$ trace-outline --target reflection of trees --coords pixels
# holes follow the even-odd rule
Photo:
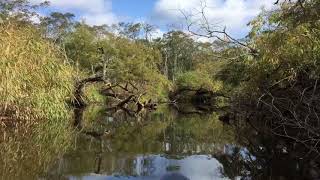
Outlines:
[[[79,172],[88,171],[107,174],[147,176],[155,173],[156,166],[154,157],[148,154],[164,154],[171,159],[196,154],[212,154],[224,166],[223,173],[231,179],[240,176],[255,179],[280,179],[281,177],[289,179],[311,179],[313,175],[315,178],[319,169],[318,161],[308,158],[308,152],[300,146],[289,141],[254,131],[246,125],[239,124],[236,128],[236,133],[237,143],[246,148],[241,148],[234,145],[224,145],[227,144],[235,144],[233,129],[220,123],[215,114],[202,116],[198,115],[192,115],[184,116],[164,111],[147,114],[140,122],[120,114],[113,116],[111,121],[101,112],[99,116],[95,113],[88,114],[84,110],[83,114],[84,118],[81,128],[85,129],[96,130],[103,133],[106,129],[112,129],[113,133],[111,138],[103,137],[97,139],[93,138],[88,143],[88,136],[86,141],[80,140],[76,151],[71,154],[80,153],[82,161],[76,163],[81,164],[81,170],[71,170],[71,172]],[[257,129],[259,124],[254,124]],[[92,152],[88,156],[87,152]],[[141,157],[136,155],[141,153]]]
[[[233,143],[233,133],[231,129],[222,125],[217,119],[217,115],[204,115],[182,116],[165,108],[159,108],[159,111],[147,114],[139,122],[138,120],[120,113],[111,116],[105,114],[103,108],[91,107],[87,109],[77,112],[75,122],[76,127],[83,133],[78,138],[74,151],[70,152],[71,158],[67,159],[66,171],[74,173],[86,172],[86,171],[98,173],[110,174],[116,172],[117,175],[149,175],[154,173],[156,164],[154,163],[155,157],[148,154],[166,154],[171,156],[171,158],[177,158],[176,155],[183,155],[223,153],[225,143]],[[109,137],[104,136],[105,131],[113,131]],[[93,136],[93,131],[100,136]],[[141,154],[140,159],[137,158],[137,154]],[[80,157],[76,159],[72,156]]]
[[[207,154],[221,149],[221,144],[233,142],[232,137],[233,137],[232,130],[227,127],[224,127],[216,118],[216,116],[202,116],[197,115],[185,117],[183,116],[173,117],[168,117],[159,121],[153,120],[148,120],[146,124],[139,126],[123,125],[115,130],[116,132],[112,141],[118,146],[116,149],[128,151],[160,153],[164,152],[175,155],[180,154],[186,154],[202,153]],[[131,149],[125,148],[129,146]]]
[[[167,149],[167,153],[172,154],[205,154],[212,153],[216,151],[222,151],[223,147],[223,144],[232,143],[233,141],[233,133],[231,129],[222,125],[217,119],[216,115],[208,115],[204,116],[196,115],[191,116],[179,116],[175,121],[170,121],[165,131],[165,135],[163,141],[169,145],[169,149]]]
[[[320,172],[318,160],[308,157],[308,151],[293,143],[284,139],[266,134],[260,134],[251,130],[246,126],[237,128],[238,136],[238,141],[247,149],[242,149],[234,148],[231,154],[223,154],[215,157],[224,165],[224,172],[228,177],[233,178],[240,175],[244,177],[250,177],[254,179],[286,179],[291,180],[312,179],[319,178]]]
[[[110,141],[110,148],[115,151],[143,153],[160,153],[164,151],[171,154],[212,153],[215,149],[220,151],[222,144],[229,143],[233,143],[233,133],[231,128],[224,126],[217,119],[217,115],[204,115],[182,116],[169,111],[158,112],[147,114],[144,119],[140,122],[132,118],[125,117],[121,114],[114,116],[112,122],[107,122],[106,118],[94,116],[95,115],[89,116],[83,111],[83,116],[96,118],[94,119],[83,119],[82,126],[83,132],[93,131],[98,132],[101,134],[107,130],[112,129],[113,134],[111,139],[107,139]]]
[[[147,114],[139,122],[135,119],[128,117],[124,114],[118,114],[108,117],[98,109],[90,109],[82,112],[81,129],[85,132],[91,131],[101,133],[111,129],[112,133],[111,138],[103,136],[99,138],[95,138],[85,135],[78,138],[77,147],[72,153],[70,151],[71,157],[81,157],[77,159],[67,159],[66,171],[76,174],[86,172],[93,172],[107,174],[148,176],[154,174],[157,167],[154,156],[150,156],[150,154],[164,154],[171,159],[196,154],[212,154],[224,166],[223,171],[224,175],[232,179],[238,176],[247,177],[253,179],[294,179],[312,179],[312,173],[315,178],[316,173],[320,171],[317,159],[310,159],[308,152],[300,146],[287,140],[274,137],[270,135],[254,131],[247,125],[239,124],[236,127],[236,134],[229,126],[225,126],[217,120],[217,115],[192,115],[184,116],[165,110]],[[224,145],[227,144],[236,144],[234,138],[236,136],[236,141],[241,147],[234,145]],[[260,130],[259,123],[253,125]]]

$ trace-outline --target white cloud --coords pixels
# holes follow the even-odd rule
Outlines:
[[[112,5],[110,0],[89,0],[91,1],[85,0],[49,0],[51,6],[58,8],[60,8],[63,10],[76,10],[93,13],[103,13],[106,11],[111,11],[111,7]],[[40,3],[46,1],[44,0],[30,0],[30,2],[35,3]]]
[[[41,13],[37,13],[37,15],[34,15],[30,17],[31,22],[36,23],[34,24],[38,24],[41,22],[40,19],[45,16]]]
[[[111,0],[58,0],[49,0],[50,2],[50,7],[60,11],[66,11],[77,14],[80,14],[80,19],[83,19],[88,23],[92,25],[112,24],[118,21],[118,19],[116,15],[112,13],[112,4]],[[33,3],[40,3],[44,1],[45,0],[29,0]]]
[[[82,17],[85,21],[87,23],[90,25],[100,25],[107,24],[109,25],[114,24],[118,22],[118,18],[112,13],[104,13],[92,14],[88,13],[90,14],[84,14]]]
[[[156,29],[155,30],[151,35],[151,39],[154,39],[163,37],[163,35],[165,32],[158,28]]]
[[[155,13],[155,17],[163,22],[168,23],[186,23],[184,19],[180,10],[194,15],[198,13],[205,4],[205,14],[211,24],[216,23],[219,29],[226,27],[228,32],[236,36],[242,36],[248,31],[248,27],[245,26],[250,20],[261,12],[261,8],[263,7],[267,10],[272,9],[273,7],[274,0],[201,0],[157,0],[154,11]],[[199,16],[193,16],[192,19],[200,24],[200,19],[203,19]]]

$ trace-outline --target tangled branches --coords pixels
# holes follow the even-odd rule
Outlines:
[[[293,142],[301,144],[308,149],[309,153],[315,153],[320,156],[319,147],[320,149],[320,94],[319,79],[307,79],[305,75],[300,75],[297,80],[285,86],[277,84],[266,90],[264,94],[258,99],[258,103],[256,107],[250,105],[251,111],[250,115],[246,119],[251,122],[259,120],[264,123],[264,128],[268,128],[268,130],[272,135],[280,136]]]
[[[157,108],[157,104],[155,103],[150,99],[147,101],[143,101],[142,103],[142,97],[147,93],[143,92],[140,92],[138,88],[132,83],[128,81],[125,85],[117,84],[113,85],[109,84],[108,83],[106,88],[101,90],[101,94],[105,96],[109,97],[118,102],[116,105],[112,105],[112,107],[108,108],[109,111],[113,111],[122,110],[131,116],[135,116],[139,114],[144,109],[150,110],[154,110]]]

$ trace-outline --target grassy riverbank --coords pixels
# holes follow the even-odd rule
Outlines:
[[[26,25],[5,23],[0,25],[0,130],[0,149],[1,161],[0,172],[7,172],[1,174],[10,177],[10,174],[18,176],[23,171],[29,171],[28,167],[43,167],[39,169],[45,169],[45,164],[51,161],[53,156],[64,151],[68,144],[72,132],[69,128],[70,118],[70,114],[67,108],[66,99],[71,96],[73,85],[73,68],[67,64],[63,55],[55,45],[44,39],[36,28],[31,25]]]

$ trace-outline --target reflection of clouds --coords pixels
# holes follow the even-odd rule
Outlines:
[[[180,167],[173,170],[171,170],[187,177],[191,180],[216,180],[229,179],[222,176],[221,170],[224,166],[215,159],[210,156],[204,155],[195,155],[184,158],[179,160],[175,159],[168,159],[162,156],[158,155],[148,155],[146,156],[140,155],[135,158],[134,163],[132,168],[134,172],[129,176],[111,176],[89,175],[81,177],[82,180],[104,179],[111,180],[158,180],[165,175],[171,172],[168,167]],[[77,179],[74,177],[70,177],[71,180]]]
[[[233,142],[233,136],[232,129],[227,129],[217,120],[215,115],[203,117],[194,116],[186,117],[177,117],[166,114],[158,120],[150,116],[150,123],[137,133],[131,134],[141,127],[125,123],[119,123],[128,120],[122,113],[114,117],[102,117],[103,121],[98,121],[105,123],[107,128],[115,128],[114,132],[114,137],[107,140],[103,139],[101,170],[102,175],[91,174],[96,157],[96,153],[101,151],[100,144],[93,144],[86,139],[79,140],[82,144],[73,152],[69,155],[64,157],[65,162],[68,166],[62,170],[60,174],[67,175],[73,179],[93,180],[97,179],[116,180],[160,180],[160,178],[169,173],[179,173],[187,177],[191,180],[204,180],[227,179],[222,177],[222,164],[215,159],[208,155],[222,155],[234,152],[235,145],[229,144]],[[164,154],[162,155],[149,155],[152,154]],[[175,119],[174,123],[171,122]]]
[[[179,163],[181,167],[180,172],[181,173],[186,176],[192,180],[205,180],[220,179],[224,179],[226,178],[222,178],[222,173],[221,175],[220,169],[224,167],[215,159],[207,156],[203,156],[197,155],[199,156],[191,156],[184,159],[179,162],[177,163]]]

